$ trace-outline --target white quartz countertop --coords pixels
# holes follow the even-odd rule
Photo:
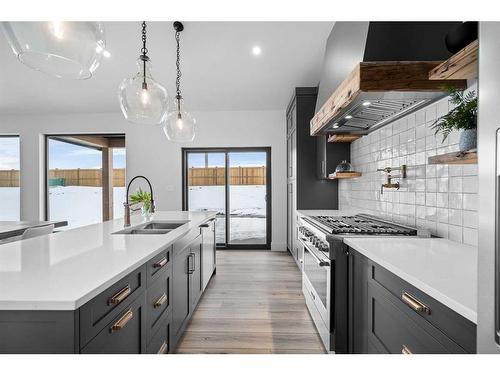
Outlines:
[[[477,264],[478,248],[444,239],[438,238],[395,237],[370,236],[372,237],[347,237],[343,240],[347,245],[388,270],[471,321],[477,324]],[[363,213],[360,209],[347,208],[342,210],[299,210],[298,214],[304,216],[328,215],[333,216],[351,215]]]
[[[216,216],[216,212],[163,211],[155,213],[151,220],[170,221],[187,221],[187,223],[165,234],[143,235],[111,234],[123,229],[123,219],[119,219],[60,232],[25,240],[0,245],[0,310],[73,310],[78,308],[120,279],[159,253],[168,246],[204,222]],[[140,215],[132,215],[132,227],[145,223]]]
[[[478,251],[476,247],[466,245],[440,238],[400,238],[366,237],[360,238],[350,237],[343,240],[347,245],[445,305],[471,321],[477,324],[477,261]]]

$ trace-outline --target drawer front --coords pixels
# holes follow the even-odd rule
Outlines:
[[[470,353],[476,353],[476,325],[467,319],[398,277],[385,269],[376,264],[372,263],[371,270],[371,278],[388,291],[401,302],[403,311],[412,316],[417,316],[424,319],[443,332]]]
[[[170,349],[170,332],[171,314],[166,311],[159,320],[157,328],[148,344],[147,349],[147,354],[167,354]]]
[[[142,266],[131,273],[88,302],[80,308],[80,346],[82,347],[100,332],[103,328],[109,324],[116,311],[122,310],[123,306],[127,305],[137,297],[145,290],[146,282],[146,266]]]
[[[162,273],[166,269],[171,267],[171,251],[172,245],[167,250],[163,251],[149,261],[146,266],[147,268],[147,284],[149,285],[155,281]]]
[[[172,282],[171,275],[172,277],[172,269],[168,268],[155,280],[154,284],[150,285],[147,290],[147,305],[148,323],[148,327],[151,331],[155,331],[155,326],[163,313],[167,311],[170,312],[171,310]]]
[[[462,348],[425,320],[418,316],[411,316],[406,313],[403,308],[405,305],[389,292],[375,282],[371,281],[368,284],[368,309],[369,319],[368,339],[370,343],[369,348],[370,352],[378,352],[396,354],[409,354],[466,353]]]
[[[145,315],[145,296],[143,293],[140,297],[117,313],[113,315],[111,322],[94,338],[81,350],[81,354],[139,354],[145,352],[146,348],[146,327],[144,313]]]

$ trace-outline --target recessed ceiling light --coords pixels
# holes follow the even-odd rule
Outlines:
[[[256,56],[257,56],[261,55],[262,51],[260,46],[253,46],[252,50],[252,54]]]
[[[364,106],[366,106],[366,107],[371,105],[371,102],[369,101],[365,101],[361,104]]]
[[[347,115],[346,114],[345,119],[351,119],[354,117],[351,115]]]
[[[334,123],[332,126],[333,129],[339,128],[339,124],[338,123]]]

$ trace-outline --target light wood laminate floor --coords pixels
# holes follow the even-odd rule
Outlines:
[[[217,273],[212,278],[177,349],[177,353],[291,353],[295,354],[306,353],[324,353],[323,347],[307,309],[302,292],[300,272],[289,253],[265,251],[226,250],[217,252]]]

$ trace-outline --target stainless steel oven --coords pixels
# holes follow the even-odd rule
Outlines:
[[[330,351],[330,334],[331,330],[330,323],[331,290],[332,284],[332,262],[328,256],[328,245],[324,234],[318,231],[299,225],[299,230],[298,237],[304,251],[302,267],[303,277],[303,291],[308,309],[324,344],[326,349]]]

